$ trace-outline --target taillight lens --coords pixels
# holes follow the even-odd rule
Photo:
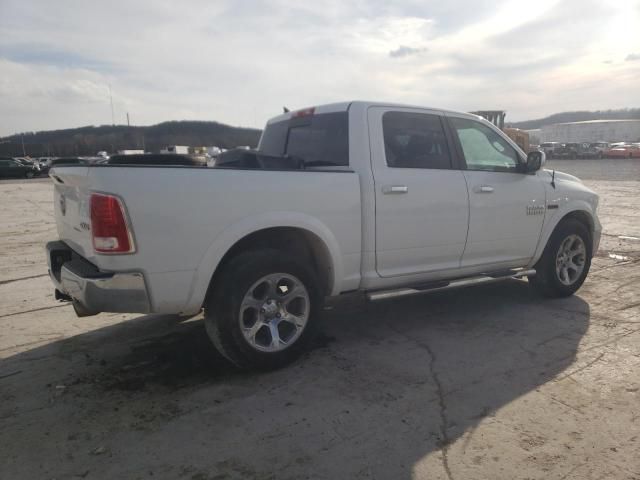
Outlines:
[[[136,249],[130,232],[126,220],[124,208],[119,198],[114,196],[102,194],[92,194],[90,201],[91,223],[91,228],[94,250],[99,253],[133,253]]]

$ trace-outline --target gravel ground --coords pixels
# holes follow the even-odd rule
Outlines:
[[[323,332],[311,352],[291,367],[267,374],[240,374],[218,357],[209,344],[200,318],[106,314],[78,319],[70,306],[54,302],[42,246],[56,235],[52,215],[52,186],[46,181],[0,181],[0,236],[0,479],[106,479],[119,478],[240,479],[361,478],[384,479],[640,479],[640,241],[628,237],[640,237],[640,165],[638,161],[617,181],[609,174],[592,178],[615,167],[589,169],[587,184],[601,195],[600,217],[605,231],[589,277],[577,295],[563,300],[543,300],[533,295],[525,282],[510,282],[369,305],[352,298],[325,312]],[[565,161],[553,167],[579,175],[583,163]]]

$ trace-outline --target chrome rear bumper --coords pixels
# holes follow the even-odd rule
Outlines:
[[[102,271],[69,248],[64,242],[48,242],[46,247],[49,270],[49,274],[55,287],[63,295],[56,295],[56,298],[67,296],[73,301],[76,312],[79,316],[93,315],[102,312],[137,313],[147,313],[151,312],[149,297],[143,273],[137,272],[106,272]]]

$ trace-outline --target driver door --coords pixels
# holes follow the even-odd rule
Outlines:
[[[465,162],[464,173],[468,190],[470,209],[468,239],[461,263],[462,267],[486,265],[488,270],[496,268],[508,268],[525,266],[534,255],[540,235],[546,209],[545,186],[536,173],[524,173],[521,167],[525,159],[498,130],[486,123],[465,117],[449,115],[448,120],[460,153]]]

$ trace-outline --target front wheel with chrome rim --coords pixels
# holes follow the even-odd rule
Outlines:
[[[308,266],[280,250],[265,249],[240,254],[225,265],[221,274],[217,274],[205,304],[205,323],[207,331],[216,348],[228,359],[238,367],[249,369],[272,369],[288,364],[303,352],[314,332],[321,298],[315,274]]]
[[[533,288],[538,292],[547,297],[563,297],[571,295],[579,289],[585,280],[591,264],[592,248],[591,233],[585,224],[574,218],[569,218],[562,221],[556,228],[549,240],[542,256],[535,267],[537,274],[528,280]]]

